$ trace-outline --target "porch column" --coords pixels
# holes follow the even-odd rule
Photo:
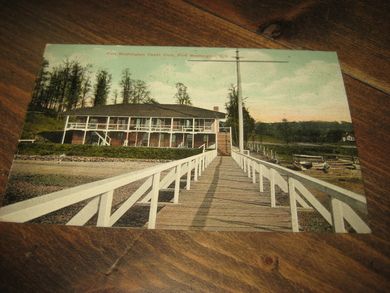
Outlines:
[[[149,119],[148,134],[148,138],[147,145],[149,148],[150,144],[150,136],[152,121],[152,117],[150,117]]]
[[[131,117],[128,117],[128,121],[126,135],[126,139],[128,142],[128,139],[130,128]]]
[[[110,116],[107,117],[106,125],[105,140],[105,144],[107,144],[108,129],[109,127],[110,120]]]
[[[83,138],[82,144],[84,145],[85,143],[86,138],[86,134],[88,129],[89,120],[90,116],[87,116],[85,127]]]
[[[194,148],[194,142],[195,128],[195,118],[193,118],[193,122],[192,133],[192,148]]]
[[[66,118],[64,129],[64,131],[62,139],[62,144],[64,144],[64,142],[66,134],[67,126],[68,128],[69,115],[67,115]]]
[[[169,146],[171,149],[172,145],[172,140],[173,126],[173,118],[171,118],[171,124],[170,135]]]

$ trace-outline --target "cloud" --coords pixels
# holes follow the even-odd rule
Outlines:
[[[156,99],[161,103],[165,103],[170,104],[174,103],[174,101],[173,97],[176,92],[176,90],[175,86],[172,86],[167,84],[160,81],[156,81],[152,82],[149,82],[148,85],[151,92],[151,96]]]

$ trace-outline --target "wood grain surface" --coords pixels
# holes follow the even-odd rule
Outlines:
[[[387,1],[221,1],[84,1],[3,1],[0,6],[0,193],[3,194],[27,107],[46,43],[201,46],[272,48],[298,48],[337,51],[341,63],[361,161],[370,217],[371,235],[344,235],[300,233],[206,232],[117,229],[44,225],[0,223],[0,289],[4,292],[118,291],[183,292],[331,291],[368,292],[389,290],[389,228],[390,159],[389,34],[389,5]]]

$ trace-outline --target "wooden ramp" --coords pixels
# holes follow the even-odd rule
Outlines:
[[[207,230],[214,231],[291,231],[291,221],[289,209],[273,208],[270,207],[270,199],[269,190],[265,189],[264,193],[260,193],[258,184],[253,184],[251,180],[238,166],[231,157],[216,157],[214,160],[201,176],[197,182],[191,182],[191,190],[181,190],[180,195],[179,204],[175,205],[167,205],[157,214],[157,229]]]

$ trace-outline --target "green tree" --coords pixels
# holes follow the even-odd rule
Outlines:
[[[151,96],[149,99],[148,97],[145,101],[144,99],[144,104],[159,104],[159,102],[153,98]]]
[[[259,137],[261,143],[263,140],[263,138],[266,134],[267,136],[267,123],[259,122],[258,121],[255,125],[255,132]]]
[[[80,107],[83,108],[86,106],[87,95],[90,93],[92,85],[91,83],[90,72],[91,74],[90,69],[93,66],[91,65],[87,65],[84,69],[82,78],[80,102]]]
[[[60,95],[58,102],[58,112],[62,112],[65,110],[67,97],[67,92],[69,84],[70,79],[70,75],[72,64],[73,63],[66,59],[63,65],[60,69],[58,73],[58,77],[60,82],[60,85],[59,89]]]
[[[228,101],[225,105],[226,110],[228,115],[225,125],[232,128],[232,137],[234,145],[238,145],[238,97],[237,88],[232,85],[229,89],[228,97]],[[255,128],[255,122],[254,118],[250,115],[248,110],[245,106],[243,101],[243,111],[244,133],[244,141],[246,142],[251,134],[252,134]]]
[[[326,133],[326,138],[327,142],[336,143],[337,143],[341,141],[343,136],[345,132],[343,130],[339,129],[332,129],[334,130],[329,130],[327,134]]]
[[[49,81],[48,85],[45,92],[45,108],[48,109],[58,111],[59,107],[59,99],[61,92],[61,87],[62,83],[60,77],[60,69],[57,67],[55,67],[50,74]]]
[[[99,105],[104,105],[106,104],[111,84],[111,75],[105,70],[99,70],[96,75],[96,82],[94,90],[94,106]]]
[[[187,88],[183,83],[177,82],[176,85],[177,92],[174,96],[174,98],[177,104],[193,105],[190,97],[188,93],[187,92]]]
[[[287,144],[290,143],[291,139],[290,125],[287,119],[283,117],[281,125],[280,123],[279,125],[280,127],[281,139],[283,139]]]
[[[36,78],[35,82],[35,86],[32,95],[32,99],[30,105],[31,108],[40,108],[44,107],[45,101],[45,93],[47,81],[48,81],[50,77],[50,73],[48,72],[49,62],[44,58],[41,64],[41,66]]]
[[[146,103],[151,100],[150,91],[149,91],[145,82],[141,80],[135,80],[132,82],[133,86],[130,102],[134,104]]]
[[[120,82],[120,85],[122,88],[121,92],[123,100],[122,104],[126,104],[130,103],[130,101],[132,93],[132,81],[130,72],[131,71],[127,68],[122,71],[122,78]]]
[[[84,73],[84,69],[80,64],[78,61],[72,63],[70,72],[69,76],[69,80],[67,94],[67,110],[70,110],[76,108],[80,98],[81,98],[82,88],[82,84]]]
[[[116,88],[113,93],[114,97],[114,104],[117,104],[118,102],[118,92]]]

